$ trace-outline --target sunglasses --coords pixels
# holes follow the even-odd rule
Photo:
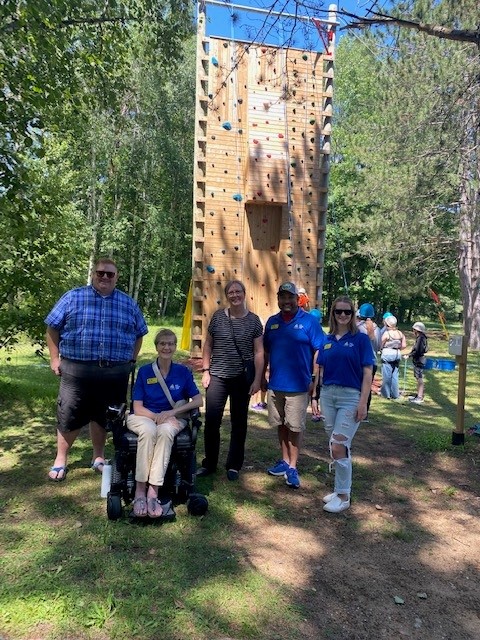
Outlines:
[[[116,273],[116,272],[100,270],[96,270],[95,272],[97,277],[100,278],[104,278],[106,275],[108,279],[111,279],[115,277]]]
[[[343,314],[347,316],[352,316],[353,312],[353,310],[351,309],[334,309],[334,314],[337,316],[339,316]]]

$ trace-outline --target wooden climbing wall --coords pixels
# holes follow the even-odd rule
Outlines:
[[[201,13],[197,55],[197,86],[193,255],[192,356],[200,357],[209,319],[215,310],[226,305],[223,288],[230,279],[240,279],[246,286],[248,307],[264,321],[278,310],[276,293],[280,283],[289,279],[307,290],[312,307],[321,305],[330,147],[333,84],[333,46],[325,53],[253,45],[204,36]]]

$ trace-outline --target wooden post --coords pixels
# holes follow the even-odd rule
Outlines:
[[[463,336],[461,355],[456,355],[456,361],[459,367],[458,382],[457,407],[455,428],[452,434],[452,445],[459,445],[464,444],[465,438],[464,428],[465,408],[466,375],[467,369],[467,354],[468,348],[466,336]]]

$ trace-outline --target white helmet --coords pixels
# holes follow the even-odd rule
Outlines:
[[[413,329],[422,333],[424,333],[426,332],[426,328],[423,322],[415,322],[412,327]]]

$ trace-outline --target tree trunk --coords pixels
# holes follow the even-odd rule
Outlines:
[[[460,205],[459,209],[460,223],[459,270],[463,304],[464,332],[470,348],[480,350],[480,298],[479,294],[480,278],[480,135],[480,79],[477,77],[466,93],[467,106],[465,110],[464,133],[461,162]]]

